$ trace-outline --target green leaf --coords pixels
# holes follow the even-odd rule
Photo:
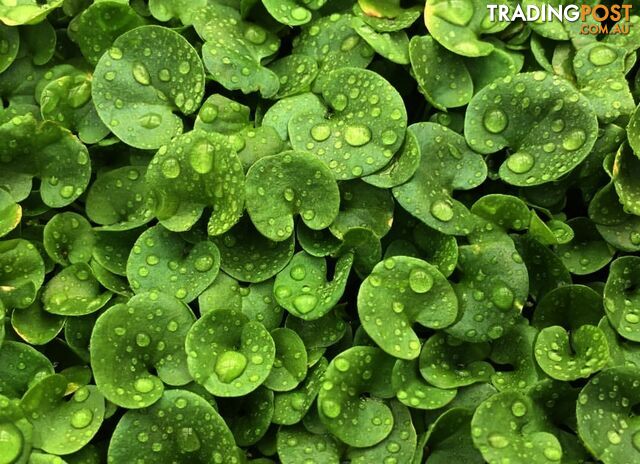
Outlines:
[[[449,51],[443,47],[430,36],[414,36],[409,45],[409,52],[412,70],[420,87],[426,98],[435,108],[443,110],[460,107],[468,104],[473,95],[474,87],[470,73],[465,64],[463,58]],[[437,62],[439,66],[432,66],[432,62]],[[456,85],[451,85],[454,80]]]
[[[157,200],[155,214],[166,228],[178,232],[189,230],[201,216],[206,206],[213,209],[207,227],[209,235],[219,235],[230,229],[240,218],[244,204],[244,176],[241,163],[226,137],[219,134],[197,130],[176,137],[167,145],[163,145],[152,159],[145,177],[146,181]]]
[[[224,420],[208,402],[196,394],[185,390],[171,390],[163,393],[157,402],[146,410],[136,411],[128,411],[119,422],[115,429],[110,442],[108,456],[113,462],[158,460],[167,461],[179,457],[197,462],[215,461],[233,463],[239,463],[239,452],[235,445],[234,438]]]
[[[105,398],[119,406],[131,409],[150,406],[163,397],[164,384],[178,386],[187,384],[191,379],[187,367],[187,357],[184,346],[188,331],[195,319],[190,309],[178,299],[162,293],[152,292],[135,295],[125,304],[117,304],[111,307],[98,318],[92,331],[90,345],[91,363],[97,386]]]
[[[563,455],[563,449],[557,437],[548,431],[553,429],[547,417],[540,406],[525,394],[514,392],[503,392],[495,395],[486,400],[478,406],[471,420],[471,433],[475,447],[479,449],[486,461],[492,462],[506,459],[510,460],[521,459],[531,463],[549,464],[560,461]]]
[[[204,72],[202,63],[194,48],[178,33],[159,26],[142,26],[120,35],[106,53],[102,55],[96,66],[92,88],[93,99],[100,117],[106,126],[123,142],[136,148],[155,149],[167,143],[184,129],[182,120],[174,111],[189,115],[197,110],[204,93]]]
[[[427,0],[424,12],[424,21],[429,31],[438,42],[456,54],[470,57],[487,56],[494,50],[494,45],[488,40],[483,40],[482,35],[500,32],[507,27],[508,23],[500,21],[492,21],[485,3],[479,0],[456,0],[452,2],[448,0]]]
[[[84,191],[88,185],[91,173],[91,166],[87,149],[80,141],[67,130],[50,121],[39,122],[30,114],[5,119],[1,114],[0,121],[0,163],[8,177],[0,177],[0,186],[9,191],[15,201],[23,201],[31,189],[31,182],[34,177],[40,179],[40,196],[46,205],[55,208],[67,206],[77,199]],[[24,194],[17,192],[23,190],[14,188],[16,181],[24,185]]]
[[[104,418],[105,406],[104,398],[95,386],[84,386],[77,390],[69,400],[64,399],[68,382],[64,376],[56,374],[44,378],[37,382],[26,392],[21,401],[21,407],[34,426],[33,445],[49,453],[62,454],[68,454],[77,451],[89,442],[98,431]]]
[[[16,1],[3,2],[0,6],[0,21],[9,26],[13,26],[29,24],[36,24],[42,21],[52,11],[62,5],[63,0],[48,0],[44,1],[34,0],[14,0]]]
[[[279,80],[275,73],[262,65],[262,60],[277,52],[281,41],[275,34],[256,24],[245,22],[237,11],[229,7],[213,3],[199,10],[194,16],[194,26],[201,38],[205,41],[202,51],[204,63],[207,69],[216,81],[229,90],[240,90],[245,93],[259,91],[264,98],[269,98],[275,95],[279,87]]]
[[[621,460],[636,459],[640,454],[637,443],[639,434],[638,424],[632,419],[635,415],[632,409],[634,400],[638,395],[638,388],[640,384],[640,370],[635,367],[618,367],[605,370],[591,379],[589,383],[583,388],[579,395],[576,409],[578,434],[592,454],[599,460],[607,464],[617,463]]]
[[[431,384],[437,387],[445,389],[463,387],[474,383],[486,381],[494,374],[494,369],[488,362],[484,361],[490,353],[490,347],[488,343],[466,343],[442,333],[435,333],[424,343],[420,356],[420,371],[423,377]]]
[[[294,253],[295,244],[293,236],[282,241],[273,241],[260,234],[247,218],[243,220],[223,235],[213,239],[218,246],[222,260],[220,268],[234,278],[244,282],[264,282],[277,274],[288,264]]]
[[[490,242],[459,247],[460,256],[458,265],[461,275],[459,283],[454,286],[460,303],[461,319],[445,330],[450,334],[462,340],[474,343],[498,339],[504,335],[506,331],[516,323],[528,295],[528,278],[527,269],[515,248],[510,242],[502,241]]]
[[[415,258],[399,256],[389,258],[378,264],[363,282],[358,293],[358,312],[363,326],[369,336],[386,352],[393,356],[403,359],[415,359],[420,353],[421,343],[412,326],[415,322],[427,328],[441,329],[451,325],[456,321],[458,314],[458,301],[451,285],[435,267],[424,261]]]
[[[185,346],[189,371],[194,380],[205,387],[211,394],[223,397],[232,397],[243,396],[257,389],[270,374],[274,362],[276,349],[273,338],[261,323],[252,321],[240,311],[223,309],[209,312],[199,319],[188,332]],[[211,354],[205,357],[200,356],[204,351]]]
[[[327,76],[325,84],[322,88],[322,94],[327,110],[323,113],[298,114],[289,121],[289,134],[293,148],[299,151],[308,150],[322,160],[331,170],[337,179],[343,180],[361,177],[373,173],[388,164],[394,154],[400,147],[404,138],[407,120],[407,115],[400,95],[391,84],[379,75],[371,71],[350,67],[335,70]]]
[[[337,216],[340,200],[338,186],[329,169],[322,162],[305,152],[289,151],[263,158],[256,162],[247,172],[246,191],[247,211],[258,231],[272,241],[284,241],[293,234],[294,216],[300,214],[305,224],[312,229],[319,230],[328,227]]]
[[[332,280],[328,280],[327,273],[327,264],[325,259],[311,256],[304,252],[300,252],[294,256],[287,266],[276,276],[274,287],[274,293],[277,303],[296,317],[307,320],[314,320],[323,316],[332,310],[344,293],[354,256],[350,253],[343,256],[336,262]]]
[[[393,359],[377,348],[361,346],[355,346],[342,352],[332,360],[325,373],[322,387],[318,396],[318,409],[321,421],[333,435],[350,446],[361,448],[372,446],[382,441],[391,433],[394,423],[392,411],[378,396],[389,396],[381,380],[388,377],[393,365]],[[353,427],[353,421],[357,423],[359,427]],[[360,396],[368,392],[371,396]]]
[[[409,126],[409,131],[417,137],[422,155],[419,166],[415,174],[407,183],[393,188],[393,195],[403,208],[428,226],[446,234],[466,235],[474,228],[475,220],[464,204],[451,197],[454,190],[467,190],[478,186],[486,179],[487,167],[482,157],[468,148],[463,137],[442,125],[431,123],[417,123]]]
[[[43,284],[45,272],[44,263],[41,256],[33,244],[23,239],[0,241],[0,255],[3,265],[0,269],[0,298],[6,309],[10,310],[14,308],[26,308],[34,302],[38,291]]]
[[[92,256],[95,239],[91,225],[84,217],[76,213],[70,212],[64,212],[57,214],[50,219],[44,228],[43,235],[43,241],[44,247],[47,253],[52,260],[64,266],[79,263],[88,263]]]
[[[518,186],[529,186],[542,184],[559,178],[576,167],[586,158],[594,145],[597,133],[597,118],[587,99],[579,93],[565,80],[539,71],[510,76],[498,81],[483,89],[474,96],[465,117],[465,137],[471,148],[483,154],[496,153],[507,146],[512,153],[500,167],[499,176],[506,183]],[[509,106],[497,102],[508,101]]]
[[[138,293],[152,291],[157,291],[172,295],[186,303],[193,301],[213,282],[219,272],[220,264],[220,254],[216,245],[207,240],[202,241],[192,244],[185,241],[179,234],[168,231],[159,224],[142,233],[133,247],[127,263],[127,277],[134,292]]]

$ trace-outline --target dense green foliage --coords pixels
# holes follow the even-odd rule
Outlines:
[[[269,464],[551,464],[640,463],[640,124],[639,15],[622,22],[629,34],[582,35],[578,23],[491,22],[481,0],[195,0],[0,0],[0,464]]]

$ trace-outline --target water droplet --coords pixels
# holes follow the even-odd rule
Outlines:
[[[488,437],[489,444],[493,447],[499,449],[507,447],[509,445],[509,441],[505,436],[498,433],[491,433]]]
[[[113,47],[109,49],[109,55],[112,59],[117,60],[121,59],[123,57],[123,53],[121,49],[117,47]]]
[[[508,158],[506,162],[508,169],[517,174],[522,174],[527,172],[531,170],[534,165],[535,161],[534,157],[528,153],[524,152],[517,152],[512,155]]]
[[[559,448],[554,447],[554,448],[548,447],[550,448],[545,448],[543,451],[544,456],[551,461],[559,461],[562,457],[562,450]]]
[[[360,41],[360,37],[357,35],[350,35],[343,40],[340,47],[341,51],[346,52],[352,50]]]
[[[638,314],[631,313],[627,313],[624,317],[626,322],[630,323],[631,324],[637,324],[639,321],[640,323],[640,316],[636,315]]]
[[[218,109],[215,105],[207,104],[202,107],[202,108],[199,114],[200,119],[205,123],[209,124],[213,122],[217,118],[218,114]]]
[[[331,134],[331,129],[329,125],[324,123],[315,125],[310,132],[312,138],[318,142],[321,142],[327,139]]]
[[[397,141],[398,137],[395,131],[391,130],[385,130],[381,135],[381,140],[383,144],[387,146],[392,145]]]
[[[522,417],[526,414],[527,410],[527,409],[526,405],[522,402],[520,401],[516,401],[512,404],[511,408],[512,414],[516,417]]]
[[[562,131],[565,127],[565,123],[563,119],[555,119],[551,124],[551,128],[554,132],[558,133]]]
[[[194,264],[195,269],[200,272],[206,272],[210,270],[213,266],[214,262],[214,258],[211,255],[207,254],[197,258]]]
[[[420,293],[420,294],[428,292],[432,288],[434,281],[432,276],[426,271],[418,268],[415,268],[410,271],[409,278],[409,285],[411,289],[416,293]]]
[[[585,144],[586,140],[586,134],[582,129],[577,129],[567,136],[563,142],[563,148],[569,151],[574,151],[579,149]]]
[[[239,377],[244,372],[247,365],[247,359],[244,354],[236,351],[226,351],[217,358],[214,370],[222,383],[229,383]]]
[[[593,47],[589,54],[589,61],[593,64],[597,66],[605,66],[614,62],[617,58],[617,54],[615,50],[606,45],[598,45]]]
[[[334,98],[331,103],[333,107],[336,111],[342,111],[346,108],[348,101],[346,95],[339,93]]]
[[[162,121],[162,117],[156,113],[148,113],[139,117],[138,121],[141,126],[147,129],[152,129],[156,128],[161,125]]]
[[[134,389],[139,392],[142,393],[147,393],[151,392],[154,388],[154,383],[152,379],[150,378],[140,378],[135,381],[134,385]]]
[[[213,167],[214,155],[213,156],[214,148],[208,141],[202,141],[194,146],[190,156],[190,164],[195,171],[200,174],[205,174],[210,173]]]
[[[489,132],[494,134],[498,134],[504,131],[508,124],[508,117],[502,110],[498,109],[493,109],[485,112],[483,122],[485,127]]]
[[[164,68],[160,70],[158,76],[160,81],[165,82],[166,82],[170,81],[171,77],[171,74],[169,69]]]
[[[430,211],[434,218],[438,220],[443,222],[447,222],[454,218],[454,212],[451,206],[448,201],[442,200],[436,200],[431,206]]]
[[[136,344],[140,347],[144,347],[149,346],[149,345],[151,341],[150,336],[143,332],[141,332],[136,335]]]
[[[295,196],[294,190],[288,187],[284,189],[283,195],[286,201],[291,202],[294,200]]]
[[[191,453],[196,451],[200,449],[201,445],[200,440],[198,436],[192,427],[181,427],[178,431],[176,439],[178,446],[182,452],[187,453]]]
[[[306,9],[301,7],[297,7],[293,9],[292,9],[290,14],[293,19],[299,21],[305,21],[311,18],[311,13]]]
[[[162,162],[161,169],[164,176],[169,179],[174,179],[178,177],[181,171],[179,163],[176,158],[171,157],[166,159]]]
[[[300,281],[304,279],[306,275],[306,271],[303,265],[296,265],[291,268],[290,273],[290,277],[296,281]]]
[[[69,185],[64,185],[60,190],[60,196],[67,199],[72,197],[75,190],[73,186]]]
[[[345,141],[350,145],[356,147],[364,145],[368,143],[371,139],[371,132],[369,128],[365,126],[361,125],[350,125],[346,127],[344,134]]]
[[[185,75],[189,73],[191,68],[190,62],[184,61],[179,64],[178,69],[179,73]]]
[[[332,400],[326,400],[321,403],[321,407],[322,411],[327,417],[331,418],[335,418],[339,416],[341,412],[341,408],[339,404]]]
[[[266,39],[266,32],[261,28],[253,26],[248,26],[244,33],[244,37],[250,42],[257,45],[264,43]]]
[[[511,309],[513,305],[514,298],[514,294],[508,287],[504,286],[498,286],[492,290],[491,300],[495,306],[504,311]]]
[[[474,14],[474,8],[472,3],[468,0],[459,0],[455,2],[440,2],[430,7],[433,14],[450,23],[457,26],[464,27],[470,22]]]
[[[619,434],[615,431],[611,430],[607,432],[607,438],[611,444],[617,445],[621,442],[621,438]]]
[[[296,309],[302,314],[306,314],[312,311],[316,307],[318,300],[315,295],[300,295],[294,299],[293,303]]]
[[[343,358],[336,358],[334,363],[337,370],[338,370],[343,373],[348,371],[350,367],[350,363],[347,359]]]
[[[0,449],[3,451],[0,453],[0,457],[3,463],[14,463],[22,453],[23,449],[24,441],[21,431],[16,426],[9,422],[0,424]]]
[[[139,62],[135,62],[132,68],[132,73],[135,80],[139,83],[143,85],[150,85],[150,76],[148,71],[144,64]]]
[[[92,422],[93,418],[93,413],[90,409],[86,408],[82,408],[73,412],[70,422],[72,426],[77,429],[81,429],[87,427]]]

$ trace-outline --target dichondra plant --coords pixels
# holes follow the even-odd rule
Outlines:
[[[629,464],[640,462],[640,177],[640,12],[630,5],[617,23],[604,21],[611,34],[585,34],[597,21],[504,21],[479,0],[0,0],[0,464],[442,464]],[[614,2],[589,0],[584,5],[596,12]],[[528,0],[519,5],[539,7],[545,2]]]

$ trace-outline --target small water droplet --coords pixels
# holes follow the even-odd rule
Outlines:
[[[589,54],[589,61],[593,64],[597,66],[605,66],[614,62],[617,58],[617,54],[615,50],[610,47],[606,45],[598,45],[593,47]]]

